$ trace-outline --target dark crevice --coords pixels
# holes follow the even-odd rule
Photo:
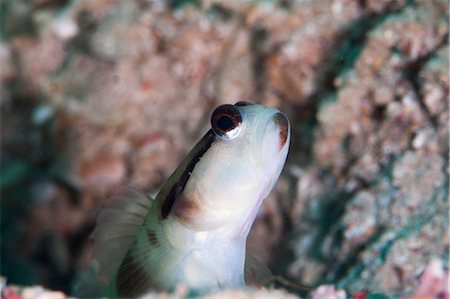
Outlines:
[[[424,55],[406,65],[403,71],[405,78],[411,83],[414,93],[418,100],[421,110],[425,112],[426,117],[435,130],[436,130],[438,126],[438,122],[437,117],[432,115],[428,109],[424,101],[424,95],[421,89],[421,72],[424,67],[435,55],[437,51],[443,47],[448,44],[448,34],[445,34],[440,41],[434,48]]]
[[[253,79],[255,88],[254,92],[255,94],[255,98],[260,98],[264,91],[266,81],[265,63],[264,64],[265,57],[265,53],[262,52],[261,47],[263,42],[267,36],[267,30],[262,27],[254,26],[250,31],[250,49],[252,60]]]
[[[286,270],[289,266],[291,261],[295,259],[295,255],[293,250],[291,246],[276,246],[272,248],[271,256],[269,268],[273,271],[274,274],[283,276],[284,277],[288,277],[289,275]],[[282,215],[281,216],[283,220],[283,232],[287,232],[282,234],[281,240],[289,240],[294,238],[294,225],[291,218],[289,214],[289,208],[284,205],[279,209]],[[289,186],[288,195],[286,195],[286,199],[295,198],[296,194],[296,190],[295,185],[296,178],[292,176],[288,177],[289,182]],[[284,203],[288,203],[287,199]],[[280,203],[283,204],[283,201]]]
[[[373,112],[372,110],[371,119],[372,119],[376,121],[377,123],[381,123],[385,118],[385,114],[387,106],[375,106]]]
[[[321,213],[319,225],[319,232],[318,236],[314,241],[310,247],[309,255],[315,258],[324,261],[330,261],[334,259],[331,257],[325,256],[320,252],[315,249],[322,248],[323,242],[325,239],[333,229],[336,229],[335,225],[336,226],[344,214],[348,203],[355,194],[355,190],[348,192],[344,190],[337,190],[334,194],[328,197],[321,199]]]
[[[93,52],[91,48],[91,41],[92,35],[95,31],[97,29],[98,25],[93,15],[88,11],[81,11],[77,16],[76,21],[79,28],[80,33],[75,36],[68,45],[68,50],[69,52],[73,51],[82,53],[88,56],[97,56]]]
[[[198,7],[200,6],[200,2],[197,0],[168,0],[167,2],[169,6],[172,10],[176,10],[181,9],[187,6],[192,5]]]
[[[367,5],[366,1],[368,0],[357,0],[357,3],[360,10],[365,10],[367,6]]]
[[[7,41],[15,36],[19,35],[28,36],[37,36],[37,27],[34,19],[30,17],[31,9],[25,7],[23,2],[24,1],[19,1],[0,1],[0,38]],[[17,9],[18,6],[22,6],[22,9]]]
[[[90,11],[86,10],[81,10],[76,16],[76,21],[79,28],[79,33],[65,45],[65,51],[70,54],[68,56],[67,54],[60,70],[61,71],[65,70],[73,57],[78,54],[93,58],[99,62],[109,65],[116,63],[115,59],[108,58],[102,55],[99,55],[92,47],[92,40],[95,33],[99,27],[99,21],[94,17]],[[160,46],[158,43],[158,47]]]
[[[414,217],[408,224],[404,226],[400,229],[396,231],[395,232],[395,237],[386,242],[384,246],[380,249],[380,258],[382,262],[385,262],[389,252],[393,245],[399,240],[409,236],[411,231],[419,231],[426,223],[430,222],[432,218],[435,215],[428,215],[427,217],[423,217],[421,221],[416,221],[418,220],[414,219],[419,217]]]
[[[313,132],[318,125],[317,113],[321,105],[326,101],[335,99],[337,88],[334,81],[354,66],[362,51],[366,43],[368,34],[381,24],[388,18],[394,15],[402,12],[405,7],[399,7],[392,2],[384,11],[377,13],[364,11],[359,18],[349,24],[338,34],[336,43],[324,57],[329,57],[322,62],[323,69],[317,72],[316,83],[316,91],[301,102],[309,104],[298,104],[294,107],[295,111],[292,122],[301,124],[300,131],[302,138],[298,140],[294,139],[294,143],[299,142],[299,144],[293,144],[306,156],[304,161],[313,161],[312,156],[315,135],[304,133],[309,131]],[[360,1],[360,5],[363,11],[366,10],[366,6],[365,1]]]
[[[214,19],[224,21],[222,22],[227,22],[233,19],[233,18],[235,14],[233,11],[219,3],[215,3],[209,8],[208,12]]]
[[[286,10],[288,10],[292,8],[293,4],[293,0],[281,0],[278,2],[278,6],[283,9]]]
[[[331,267],[327,267],[328,271],[332,275],[328,275],[323,283],[334,283],[345,277],[351,269],[359,263],[360,255],[368,248],[373,244],[377,242],[383,234],[385,232],[386,228],[382,226],[378,226],[372,236],[366,241],[354,248],[348,253],[343,261],[339,261]]]
[[[345,155],[346,156],[345,160],[347,161],[345,165],[342,168],[341,172],[345,174],[349,173],[353,165],[358,159],[359,157],[355,156],[352,152],[351,149],[351,145],[353,138],[353,134],[349,133],[342,139],[342,143],[341,145],[342,151]]]
[[[335,79],[353,67],[363,50],[366,44],[368,34],[384,22],[388,18],[394,15],[402,12],[405,7],[397,7],[394,3],[390,3],[383,12],[376,13],[366,10],[365,4],[361,4],[363,7],[363,13],[358,19],[348,24],[342,31],[337,34],[338,38],[337,44],[331,49],[329,55],[324,55],[330,59],[322,64],[330,66],[322,73],[318,75],[318,82],[321,87],[316,93],[310,96],[311,99],[315,99],[319,96],[323,99],[325,95],[336,92]]]

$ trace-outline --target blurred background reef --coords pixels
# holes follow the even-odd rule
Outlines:
[[[288,114],[293,128],[290,156],[278,184],[261,209],[248,241],[248,246],[274,273],[299,284],[315,287],[331,283],[353,295],[364,290],[400,298],[420,293],[427,264],[447,265],[449,248],[449,156],[449,47],[448,0],[267,0],[263,1],[173,0],[165,2],[154,0],[0,0],[1,160],[1,273],[11,284],[28,285],[36,284],[69,293],[80,270],[87,267],[90,250],[88,237],[95,224],[95,216],[104,201],[118,185],[132,185],[154,194],[200,136],[208,129],[210,112],[219,104],[248,100],[278,107]],[[305,292],[287,288],[291,292],[305,296]],[[445,285],[433,295],[444,294]]]

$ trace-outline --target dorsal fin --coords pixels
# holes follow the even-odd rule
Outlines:
[[[245,262],[244,275],[245,283],[250,286],[263,287],[270,287],[273,281],[273,276],[271,272],[266,265],[265,265],[255,257],[247,253],[246,256]]]
[[[98,216],[96,226],[91,236],[94,242],[90,275],[85,275],[77,291],[77,296],[98,296],[97,292],[110,284],[119,268],[129,249],[135,240],[139,230],[143,224],[152,204],[151,197],[136,189],[129,187],[121,187],[105,204]],[[96,277],[94,282],[92,276]]]

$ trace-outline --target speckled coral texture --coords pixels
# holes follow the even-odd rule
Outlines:
[[[208,129],[210,112],[219,104],[248,100],[278,107],[287,113],[292,125],[292,143],[289,158],[281,178],[259,213],[248,241],[249,250],[268,265],[276,276],[283,277],[276,285],[303,297],[311,289],[323,284],[331,284],[351,295],[363,291],[401,297],[413,295],[428,264],[432,261],[448,262],[449,119],[448,0],[350,0],[226,1],[212,0],[190,1],[110,1],[11,0],[0,3],[7,13],[2,20],[2,38],[0,42],[2,137],[3,168],[8,180],[2,181],[2,204],[8,216],[4,233],[8,246],[1,250],[10,258],[1,271],[13,284],[41,284],[51,289],[69,292],[77,273],[88,265],[89,247],[87,240],[99,208],[107,197],[120,185],[132,185],[154,194],[199,137]],[[269,293],[235,293],[244,298],[251,296],[292,296],[284,291]],[[227,292],[210,298],[226,298]]]

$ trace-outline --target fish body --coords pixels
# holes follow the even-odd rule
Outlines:
[[[234,105],[223,105],[216,108],[211,117],[211,128],[191,151],[163,186],[155,200],[134,189],[123,189],[109,201],[99,215],[96,228],[93,234],[94,242],[93,264],[100,287],[96,288],[97,295],[106,295],[114,297],[138,297],[152,290],[172,291],[180,283],[199,293],[219,289],[245,286],[244,274],[252,259],[246,255],[246,239],[260,206],[275,184],[285,163],[290,141],[290,126],[287,117],[277,109],[246,102],[239,102]],[[93,297],[82,284],[80,290]]]

